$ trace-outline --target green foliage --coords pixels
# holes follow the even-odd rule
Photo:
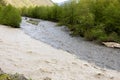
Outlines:
[[[9,79],[9,75],[5,74],[1,74],[0,76],[0,80],[8,80]]]
[[[45,19],[46,20],[59,21],[61,11],[61,7],[57,6],[59,5],[55,5],[51,7],[40,6],[38,7],[39,6],[26,8],[21,8],[21,14],[22,16],[26,16],[36,18]]]
[[[2,6],[0,4],[0,11],[1,13]]]
[[[106,27],[105,28],[107,34],[112,34],[110,33],[116,32],[119,36],[120,34],[120,3],[116,0],[114,1],[111,2],[113,3],[110,3],[107,7],[104,12],[105,24]]]
[[[24,9],[22,15],[28,16],[30,17],[39,18],[47,20],[58,21],[60,24],[68,26],[73,35],[79,35],[84,37],[89,40],[106,41],[113,41],[120,42],[120,7],[120,0],[80,0],[77,2],[74,0],[70,0],[70,2],[66,3],[65,4],[60,6],[56,5],[51,7],[39,7]]]
[[[68,3],[63,5],[62,8],[60,19],[61,23],[63,23],[67,25],[67,24],[74,25],[76,22],[76,15],[77,13],[76,8],[77,6],[75,2],[73,1],[74,2],[70,2]]]
[[[14,27],[17,27],[15,28],[19,27],[21,21],[21,17],[19,11],[15,8],[10,5],[6,6],[2,6],[2,8],[0,12],[0,24],[7,25]]]
[[[96,40],[104,34],[103,30],[99,29],[92,29],[85,32],[85,38],[89,40]]]
[[[27,79],[22,75],[18,74],[16,74],[12,75],[4,73],[5,74],[0,74],[0,80],[29,80]]]
[[[108,39],[108,41],[120,42],[120,39],[117,33],[115,32],[111,32],[113,33],[109,34]]]
[[[21,16],[28,16],[28,8],[24,7],[19,9],[21,14],[23,15]],[[30,13],[29,12],[29,14],[30,14]]]

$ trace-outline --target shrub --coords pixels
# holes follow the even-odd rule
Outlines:
[[[119,4],[118,0],[115,0],[111,2],[107,7],[104,12],[105,24],[105,30],[107,34],[110,34],[114,32],[118,34],[119,36],[120,34],[120,15],[119,17],[120,13],[120,2]]]
[[[119,42],[120,40],[120,39],[116,32],[111,32],[113,33],[109,34],[108,38],[108,42],[109,41]]]
[[[20,10],[20,14],[23,16],[28,16],[28,8],[24,7],[19,9]]]
[[[6,6],[3,6],[0,13],[0,24],[9,25],[9,26],[18,28],[19,26],[21,21],[21,17],[19,11],[15,8],[10,5]]]
[[[73,35],[79,35],[83,37],[84,37],[89,40],[106,41],[115,41],[120,42],[120,7],[120,0],[79,0],[77,3],[76,0],[69,0],[71,1],[60,6],[56,5],[51,7],[38,7],[23,9],[22,14],[26,15],[30,17],[39,18],[47,20],[58,21],[60,24],[65,25],[69,28]]]
[[[105,34],[103,30],[98,28],[93,28],[95,29],[88,30],[84,33],[86,34],[84,35],[87,40],[99,40],[99,37],[103,36]]]

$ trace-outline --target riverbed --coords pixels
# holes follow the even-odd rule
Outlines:
[[[27,22],[25,21],[27,21],[24,17],[21,24],[21,29],[27,34],[33,38],[39,40],[48,44],[55,48],[64,50],[72,54],[75,54],[79,59],[84,60],[88,62],[96,65],[102,68],[104,68],[120,71],[120,49],[108,48],[104,46],[91,42],[85,40],[84,38],[80,37],[74,37],[69,35],[69,30],[64,26],[57,26],[57,23],[49,21],[46,21],[38,19],[32,19],[35,20],[39,21],[38,25],[34,25]],[[28,17],[27,19],[29,19]]]

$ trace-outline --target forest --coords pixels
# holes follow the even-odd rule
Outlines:
[[[55,5],[50,7],[46,6],[27,7],[19,8],[15,8],[10,5],[4,6],[1,5],[0,10],[0,23],[2,24],[18,27],[21,21],[21,16],[23,16],[35,18],[47,20],[51,21],[58,22],[58,25],[64,25],[69,28],[70,32],[71,30],[71,35],[76,36],[81,36],[85,38],[87,40],[99,42],[105,41],[109,41],[120,42],[120,1],[118,0],[80,0],[79,2],[73,1],[71,1],[59,6],[60,5],[55,4]],[[6,17],[3,17],[4,16]]]

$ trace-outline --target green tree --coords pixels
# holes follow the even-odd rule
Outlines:
[[[6,6],[3,6],[0,13],[0,23],[6,25],[8,25],[14,27],[19,27],[20,25],[21,20],[21,16],[19,10],[18,10],[10,5]]]

